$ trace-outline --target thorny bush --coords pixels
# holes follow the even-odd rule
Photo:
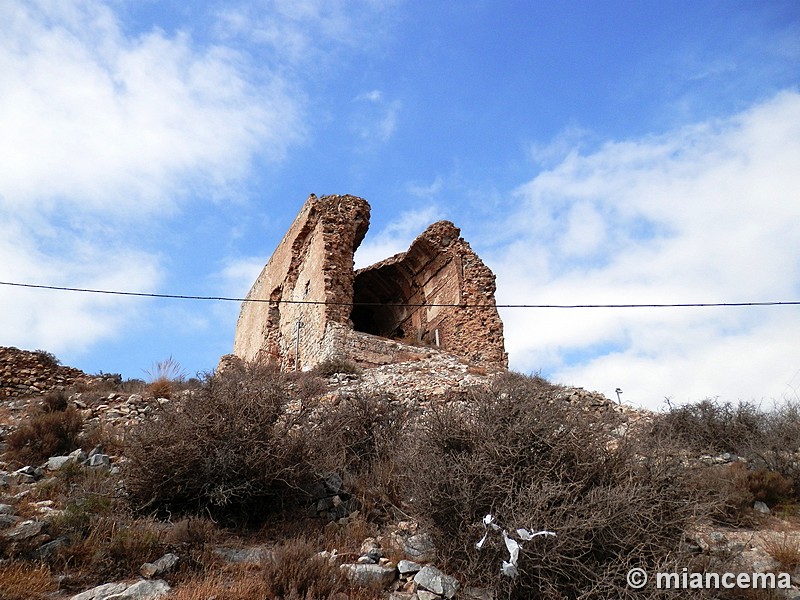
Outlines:
[[[265,511],[277,509],[296,498],[309,478],[306,444],[300,432],[300,425],[306,418],[306,408],[299,406],[287,411],[291,398],[287,377],[268,365],[252,364],[206,376],[201,387],[188,396],[161,405],[149,420],[131,432],[126,442],[127,461],[124,471],[126,490],[133,505],[141,511],[207,514],[241,522],[263,518]]]
[[[413,477],[409,478],[413,514],[432,532],[441,562],[450,572],[467,574],[475,584],[492,588],[503,598],[630,598],[657,597],[626,588],[626,573],[632,566],[657,571],[680,560],[681,536],[694,515],[677,475],[678,465],[667,456],[644,457],[634,439],[622,439],[614,446],[608,444],[615,422],[593,419],[558,398],[561,389],[539,378],[510,374],[497,379],[493,390],[475,392],[470,402],[435,408],[423,419],[422,430],[413,437],[411,456],[417,457]],[[510,556],[498,534],[478,552],[474,544],[484,535],[483,516],[490,513],[510,532],[518,528],[554,530],[556,537],[540,537],[522,543],[518,576],[513,579],[500,575],[500,564]]]
[[[651,434],[655,440],[669,440],[695,455],[729,453],[744,459],[750,467],[743,481],[743,489],[752,494],[752,499],[765,501],[770,507],[785,502],[794,502],[800,498],[800,406],[797,402],[787,401],[766,409],[748,402],[734,404],[707,399],[699,403],[680,406],[671,406],[654,421]]]

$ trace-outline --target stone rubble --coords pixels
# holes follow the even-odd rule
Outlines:
[[[170,586],[163,580],[143,580],[133,583],[112,583],[101,585],[71,597],[71,600],[157,600],[166,596],[171,590]]]
[[[339,566],[355,585],[381,585],[388,600],[437,600],[457,598],[468,600],[496,600],[489,590],[467,586],[435,565],[436,552],[430,537],[412,521],[402,521],[381,536],[365,539],[355,557],[351,554],[320,553]],[[366,370],[360,374],[344,373],[331,375],[323,401],[334,402],[362,393],[371,393],[379,389],[390,391],[393,403],[418,411],[435,402],[468,402],[472,388],[488,386],[502,370],[484,370],[446,353],[431,350],[422,357]],[[35,556],[45,559],[67,543],[66,538],[49,536],[49,519],[60,513],[51,500],[24,500],[36,486],[45,486],[58,471],[71,465],[115,471],[120,458],[97,448],[88,453],[79,450],[64,456],[52,456],[42,465],[28,465],[12,471],[0,462],[0,535],[5,543],[23,543],[35,549]],[[89,424],[126,428],[134,426],[170,400],[163,398],[148,398],[145,394],[108,392],[99,396],[89,391],[71,393],[67,402],[81,412]],[[764,549],[763,540],[779,533],[711,527],[690,534],[688,542],[700,553],[711,556],[738,555],[742,572],[767,572],[778,566]],[[145,579],[135,582],[112,582],[72,596],[70,600],[155,600],[168,595],[169,585],[160,578],[175,569],[180,557],[168,553],[152,563],[142,564],[140,572]],[[609,414],[621,417],[611,435],[622,438],[636,425],[648,423],[653,415],[612,401],[593,391],[564,387],[554,402],[564,401],[582,411],[600,415]],[[330,473],[320,481],[309,511],[336,526],[358,516],[361,507],[345,489],[340,474]],[[0,409],[6,409],[2,423],[17,422],[46,392],[63,387],[65,381],[53,376],[46,380],[32,376],[19,385],[29,386],[26,393],[0,395]],[[216,546],[214,553],[226,562],[257,565],[270,553],[269,547],[229,548]],[[693,458],[700,465],[717,465],[738,462],[742,458],[726,453]],[[24,501],[31,507],[21,517],[15,504]],[[6,370],[1,381],[11,383]],[[0,351],[0,357],[18,354]],[[75,381],[85,384],[81,374]],[[765,513],[761,518],[775,519]],[[32,396],[30,385],[36,388]],[[187,390],[177,394],[192,394]]]
[[[54,389],[62,389],[74,386],[80,383],[88,383],[94,378],[77,369],[59,365],[48,353],[41,351],[27,351],[12,347],[0,347],[0,400],[6,400],[26,396],[39,395]]]

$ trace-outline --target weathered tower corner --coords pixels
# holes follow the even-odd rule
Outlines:
[[[287,370],[297,367],[306,369],[334,356],[368,367],[391,363],[440,351],[456,355],[474,363],[503,368],[507,366],[502,324],[495,303],[495,276],[460,236],[460,230],[447,220],[431,224],[404,252],[355,273],[352,259],[369,226],[370,206],[366,200],[350,195],[317,197],[311,194],[249,292],[241,310],[235,334],[234,355],[245,360],[270,360]]]

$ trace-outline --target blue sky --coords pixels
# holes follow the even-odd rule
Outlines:
[[[498,301],[531,304],[800,301],[800,3],[788,2],[522,2],[285,1],[13,0],[0,4],[0,281],[162,293],[243,296],[309,194],[349,193],[365,197],[372,205],[371,228],[356,258],[361,266],[403,250],[432,220],[451,219],[498,277]],[[512,369],[541,373],[558,382],[594,389],[648,407],[713,397],[762,401],[797,396],[800,388],[800,307],[682,309],[502,310]],[[173,356],[190,373],[211,369],[232,348],[237,304],[124,298],[0,287],[0,344],[53,351],[66,365],[142,378],[154,362]]]

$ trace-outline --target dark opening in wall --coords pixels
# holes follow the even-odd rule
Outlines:
[[[351,313],[354,330],[384,337],[399,339],[411,339],[415,334],[410,317],[415,307],[403,306],[412,302],[413,292],[410,279],[403,271],[402,266],[394,264],[374,269],[368,269],[357,274],[354,281],[353,309]]]

